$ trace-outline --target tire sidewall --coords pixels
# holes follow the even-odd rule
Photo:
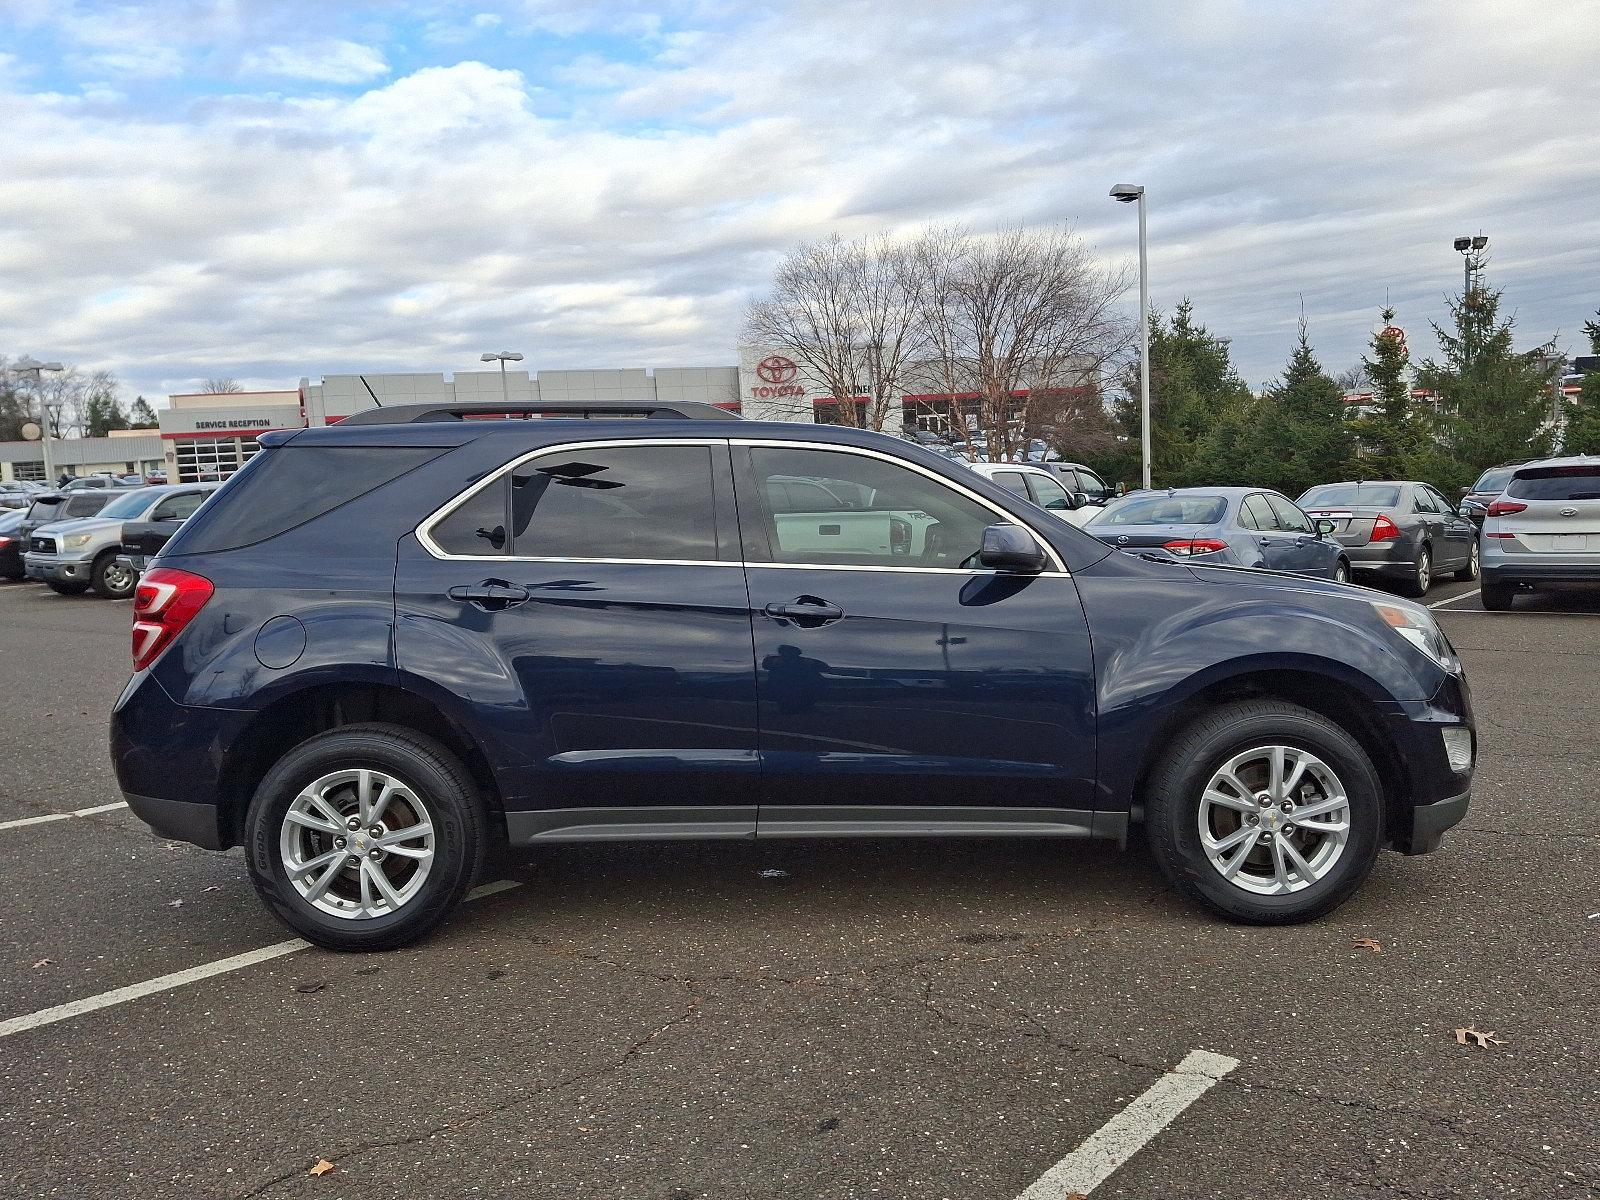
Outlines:
[[[1239,919],[1269,923],[1303,920],[1327,912],[1347,898],[1369,874],[1382,840],[1384,810],[1380,780],[1359,744],[1337,727],[1310,713],[1287,709],[1282,713],[1247,716],[1216,730],[1188,750],[1188,761],[1169,778],[1176,794],[1162,796],[1153,816],[1162,823],[1152,840],[1159,853],[1163,843],[1172,851],[1172,861],[1161,864],[1190,892],[1213,907]],[[1344,786],[1350,805],[1351,831],[1342,855],[1330,872],[1306,889],[1284,895],[1262,895],[1246,891],[1223,879],[1207,858],[1200,841],[1198,819],[1201,794],[1216,770],[1231,757],[1254,747],[1278,743],[1310,752],[1328,764]]]
[[[253,882],[262,898],[285,922],[313,942],[331,949],[387,949],[415,940],[443,920],[472,884],[482,850],[481,823],[469,809],[478,802],[470,791],[462,795],[461,779],[409,743],[379,731],[335,730],[292,749],[262,779],[246,818],[245,853]],[[311,782],[330,772],[361,767],[375,768],[402,780],[420,799],[434,828],[434,859],[424,887],[396,913],[369,919],[345,919],[322,912],[303,899],[288,878],[279,845],[283,819],[296,796]],[[442,755],[442,748],[426,745]]]
[[[113,589],[107,581],[107,574],[115,565],[115,553],[106,551],[95,562],[92,573],[92,589],[98,596],[108,599],[123,599],[133,594],[137,585],[137,577],[133,576],[129,585],[124,589]]]

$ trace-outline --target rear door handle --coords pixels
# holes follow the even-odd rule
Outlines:
[[[449,588],[447,594],[450,599],[469,604],[483,611],[500,611],[526,602],[530,597],[529,591],[524,587],[503,580],[489,579],[474,585],[460,585]]]
[[[819,598],[810,596],[802,596],[786,603],[768,603],[763,610],[764,614],[774,619],[786,619],[805,626],[816,626],[833,622],[842,619],[844,612],[842,608]]]

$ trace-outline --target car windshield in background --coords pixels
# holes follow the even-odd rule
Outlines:
[[[1303,508],[1348,505],[1375,507],[1394,507],[1399,504],[1399,486],[1375,484],[1332,484],[1311,489],[1300,498],[1299,505]]]
[[[126,518],[138,516],[150,503],[151,497],[142,488],[120,496],[108,504],[96,515],[109,518]]]
[[[1503,491],[1515,472],[1515,468],[1499,468],[1485,471],[1473,486],[1471,490],[1475,493],[1498,493]]]
[[[1168,525],[1215,524],[1221,520],[1227,511],[1227,500],[1219,496],[1182,496],[1162,495],[1131,498],[1107,508],[1093,523],[1099,525]]]
[[[47,499],[35,500],[28,510],[27,520],[31,522],[44,521],[54,519],[56,514],[61,511],[62,497],[57,496]]]
[[[1506,494],[1519,499],[1555,501],[1600,499],[1600,466],[1575,466],[1538,469],[1537,473],[1520,474],[1514,477],[1506,487]]]

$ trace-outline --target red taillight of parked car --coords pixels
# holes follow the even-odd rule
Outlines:
[[[1495,517],[1510,515],[1526,511],[1528,506],[1523,503],[1501,499],[1496,499],[1489,505],[1486,516]]]
[[[1176,555],[1193,556],[1219,552],[1227,549],[1227,543],[1218,539],[1194,538],[1174,540],[1163,544],[1163,549]]]
[[[147,572],[138,583],[133,606],[132,651],[134,671],[139,671],[150,665],[204,606],[213,595],[214,587],[208,579],[186,571],[158,567]]]
[[[1397,539],[1400,535],[1400,530],[1386,514],[1380,514],[1375,518],[1369,542],[1378,542]]]

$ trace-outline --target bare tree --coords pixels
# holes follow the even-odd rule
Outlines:
[[[950,232],[929,240],[936,253],[927,261],[924,318],[932,354],[925,366],[948,395],[971,398],[977,425],[985,435],[991,461],[1024,458],[1029,438],[1048,424],[1047,413],[1060,406],[1064,394],[1094,393],[1102,371],[1130,348],[1132,331],[1119,306],[1131,282],[1128,271],[1102,267],[1071,229],[1061,227],[1043,232],[1014,227],[987,238]]]
[[[916,244],[885,235],[848,242],[837,236],[796,248],[777,267],[771,296],[748,306],[744,332],[747,340],[782,351],[823,383],[836,405],[841,423],[881,430],[893,417],[896,427],[905,373],[924,345],[921,255]]]
[[[214,394],[240,393],[244,390],[242,386],[236,379],[229,377],[219,377],[202,380],[202,392]]]

